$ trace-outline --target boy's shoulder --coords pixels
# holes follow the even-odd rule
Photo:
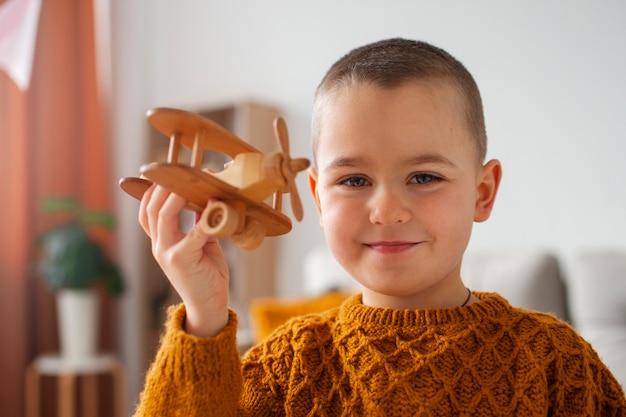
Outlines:
[[[555,314],[526,309],[519,307],[510,307],[508,314],[492,318],[481,323],[481,327],[495,327],[494,331],[505,331],[515,338],[517,345],[528,345],[536,355],[551,356],[550,352],[572,355],[596,355],[592,347],[578,332],[571,324],[559,318]]]
[[[553,313],[531,310],[520,307],[511,307],[513,318],[516,324],[516,328],[520,331],[531,333],[536,332],[546,332],[563,335],[571,335],[580,338],[580,337],[574,327],[569,323],[558,317]]]
[[[569,332],[576,332],[574,328],[567,322],[557,317],[555,313],[533,310],[522,307],[510,305],[508,300],[498,293],[484,292],[473,292],[481,301],[475,305],[480,311],[477,316],[482,316],[492,322],[500,323],[507,326],[512,326],[520,332],[530,332],[538,330],[555,330]]]

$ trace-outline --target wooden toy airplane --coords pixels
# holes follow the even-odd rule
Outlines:
[[[148,163],[140,168],[141,178],[127,177],[120,180],[121,189],[140,200],[145,192],[154,182],[185,198],[188,203],[187,208],[202,213],[198,223],[206,232],[217,238],[230,238],[234,245],[243,249],[253,250],[261,244],[265,236],[275,236],[288,233],[292,226],[291,220],[282,213],[282,193],[291,193],[291,206],[295,219],[302,220],[303,210],[295,182],[296,174],[309,166],[309,160],[305,158],[292,159],[289,154],[289,139],[285,122],[281,117],[274,119],[274,129],[280,148],[280,152],[264,154],[219,125],[197,114],[177,109],[158,108],[147,111],[147,119],[157,130],[170,138],[167,162]],[[215,172],[202,167],[204,150],[215,150],[232,158],[222,171]],[[188,165],[179,161],[181,146],[191,149],[191,159]],[[274,195],[272,207],[263,201]]]

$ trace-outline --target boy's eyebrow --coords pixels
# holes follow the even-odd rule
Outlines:
[[[447,165],[453,168],[457,167],[451,160],[440,154],[434,153],[429,153],[410,157],[406,159],[406,164],[409,165],[436,164]],[[362,160],[356,157],[339,157],[326,166],[323,171],[326,171],[334,168],[345,167],[355,167],[359,166]]]
[[[407,159],[408,164],[413,165],[417,165],[429,163],[448,165],[452,167],[457,167],[451,160],[440,154],[434,153],[430,154],[426,154],[414,156]]]
[[[331,161],[324,169],[324,171],[326,171],[334,168],[343,167],[355,167],[359,165],[360,158],[346,157],[340,157]]]

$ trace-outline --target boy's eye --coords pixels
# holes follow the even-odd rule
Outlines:
[[[353,176],[342,180],[340,184],[345,186],[357,188],[365,186],[369,184],[369,183],[365,178],[357,176]]]
[[[436,182],[441,180],[441,178],[431,174],[421,173],[423,174],[417,174],[411,177],[410,181],[409,182],[411,183],[423,185],[429,184],[433,182]]]

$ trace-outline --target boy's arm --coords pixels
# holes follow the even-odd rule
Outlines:
[[[134,416],[166,416],[173,415],[196,416],[235,416],[242,388],[241,366],[236,344],[237,319],[235,313],[230,312],[227,326],[214,338],[199,338],[184,332],[185,312],[184,304],[178,307],[170,309],[168,324],[155,360],[148,372],[144,389]]]
[[[236,344],[236,316],[228,309],[229,289],[229,276],[228,265],[218,241],[196,226],[187,233],[180,231],[179,216],[187,201],[160,186],[152,186],[144,193],[139,210],[139,223],[151,240],[153,255],[184,303],[177,310],[171,311],[168,325],[157,356],[146,377],[145,389],[136,412],[136,416],[201,415],[213,415],[226,416],[236,415],[242,391],[242,370]],[[256,377],[263,382],[267,373],[271,374],[274,368],[262,365],[247,375],[246,396],[262,400],[241,403],[239,414],[246,415],[246,408],[256,410],[280,410],[273,397],[264,395],[261,384],[254,383]]]

